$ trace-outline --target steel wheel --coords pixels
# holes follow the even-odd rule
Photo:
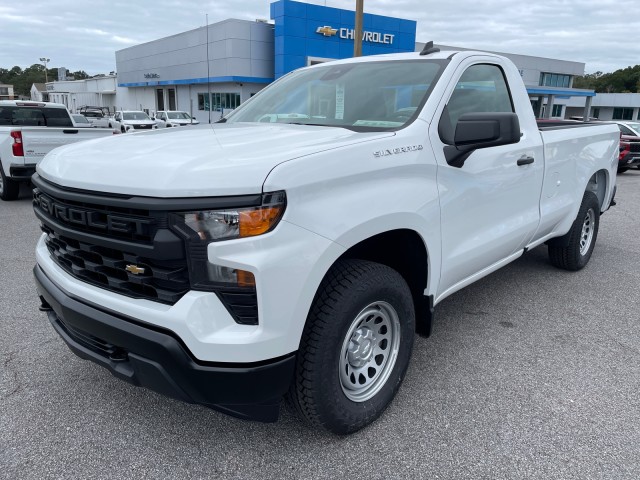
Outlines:
[[[344,393],[349,399],[355,402],[365,402],[377,394],[387,381],[396,362],[400,343],[400,322],[396,310],[389,304],[385,302],[374,302],[362,310],[353,321],[344,339],[340,355],[339,369],[341,386]]]
[[[588,251],[591,245],[593,237],[594,232],[594,228],[595,214],[593,209],[589,209],[583,221],[582,229],[580,239],[580,254],[585,255]]]

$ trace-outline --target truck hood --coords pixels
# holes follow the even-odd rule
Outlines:
[[[289,160],[357,143],[393,136],[393,132],[358,133],[342,128],[281,124],[263,124],[248,123],[207,125],[184,129],[165,129],[148,132],[113,136],[58,148],[49,153],[36,168],[43,178],[61,186],[102,192],[170,198],[251,194],[259,193],[268,174],[276,165]]]

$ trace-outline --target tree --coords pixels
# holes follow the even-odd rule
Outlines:
[[[80,80],[90,78],[90,74],[89,76],[84,70],[80,70],[69,74],[75,78],[75,80]]]
[[[580,77],[576,77],[573,84],[574,88],[581,88],[592,89],[599,93],[636,93],[640,92],[640,65],[617,70],[615,72],[603,74],[602,72],[597,72],[593,74],[588,74]]]

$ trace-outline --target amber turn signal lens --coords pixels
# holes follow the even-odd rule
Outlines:
[[[239,211],[239,237],[246,237],[260,235],[268,231],[277,223],[282,212],[283,207],[279,205],[277,206],[264,207],[253,210]]]
[[[254,275],[250,272],[242,270],[236,270],[237,280],[237,286],[242,287],[255,287],[256,284]]]

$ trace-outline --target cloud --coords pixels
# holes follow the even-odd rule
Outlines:
[[[110,35],[109,32],[102,30],[94,28],[78,27],[67,27],[65,30],[69,32],[76,33],[80,33],[89,35],[106,36]]]
[[[627,32],[639,32],[640,23],[636,18],[637,0],[537,0],[533,2],[514,2],[510,0],[461,0],[446,2],[418,0],[366,0],[364,12],[417,20],[417,41],[433,40],[440,44],[584,62],[588,73],[598,70],[606,72],[640,63],[636,50],[630,47]],[[204,26],[206,13],[211,24],[230,18],[252,19],[269,17],[269,0],[243,0],[241,4],[230,0],[209,0],[197,2],[177,0],[132,1],[128,0],[95,0],[91,2],[80,2],[76,0],[29,0],[29,12],[10,6],[0,6],[0,19],[3,37],[15,42],[0,42],[0,67],[17,65],[28,66],[44,54],[58,65],[74,70],[83,69],[91,73],[105,73],[115,68],[115,50]],[[352,0],[309,0],[308,3],[352,10],[356,3]],[[105,47],[111,47],[111,52],[104,54]]]
[[[44,21],[37,18],[32,17],[28,16],[18,15],[7,13],[0,13],[0,21],[5,21],[11,23],[27,24],[36,25],[44,25],[45,23]]]
[[[131,38],[115,35],[110,38],[114,41],[114,42],[122,44],[131,45],[141,43],[137,40],[135,40]]]

